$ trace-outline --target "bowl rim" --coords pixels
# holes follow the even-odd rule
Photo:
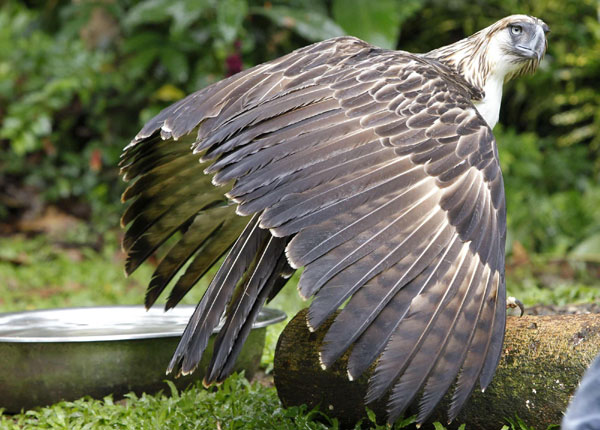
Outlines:
[[[180,325],[177,329],[138,333],[114,334],[99,334],[76,336],[4,336],[0,336],[0,342],[5,343],[73,343],[119,341],[164,338],[174,338],[181,337],[183,330]],[[11,318],[44,314],[86,311],[84,310],[107,311],[118,309],[122,311],[130,307],[133,311],[160,312],[157,308],[146,309],[143,305],[107,305],[105,306],[90,306],[72,307],[52,308],[0,313],[0,329],[4,323],[8,323]],[[260,329],[284,320],[288,317],[281,309],[262,307],[256,320],[253,324],[252,329]],[[190,311],[189,318],[196,306],[192,305],[182,305],[174,308],[175,311]],[[213,330],[213,334],[218,333],[224,323],[222,319],[217,327]],[[169,312],[163,310],[163,315]]]

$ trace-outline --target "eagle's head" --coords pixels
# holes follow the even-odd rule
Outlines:
[[[473,102],[490,127],[494,127],[498,120],[502,94],[502,86],[505,81],[520,75],[535,72],[546,51],[547,45],[546,35],[549,31],[548,25],[538,18],[525,15],[512,15],[502,19],[467,38],[447,46],[431,51],[423,56],[438,60],[453,69],[476,89],[473,93]]]
[[[525,15],[511,15],[497,22],[471,37],[477,39],[487,40],[487,59],[492,73],[504,73],[508,79],[518,75],[535,72],[547,49],[547,42],[546,35],[549,31],[548,25],[538,18]]]
[[[465,39],[425,54],[427,57],[434,58],[453,68],[478,88],[483,89],[490,75],[505,80],[521,75],[534,72],[537,68],[546,51],[547,45],[546,35],[549,31],[548,25],[538,18],[526,15],[511,15],[500,20]]]

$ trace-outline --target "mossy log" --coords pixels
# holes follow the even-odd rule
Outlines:
[[[508,317],[506,334],[501,361],[492,382],[486,391],[476,390],[456,420],[454,425],[466,423],[468,429],[499,429],[516,416],[535,429],[545,429],[551,424],[559,424],[563,413],[583,373],[600,349],[600,314]],[[304,404],[311,408],[317,406],[331,417],[337,417],[343,426],[350,427],[366,415],[364,400],[369,376],[373,367],[356,381],[349,381],[346,372],[347,353],[332,367],[324,371],[319,364],[317,352],[332,318],[314,334],[309,331],[306,324],[306,309],[298,313],[281,334],[275,351],[274,379],[278,394],[285,407]],[[447,395],[430,420],[445,422],[449,395]],[[386,418],[385,399],[369,406],[383,423]]]

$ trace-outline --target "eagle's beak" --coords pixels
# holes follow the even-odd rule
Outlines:
[[[516,48],[521,56],[528,58],[535,59],[539,62],[543,56],[545,52],[546,48],[546,33],[549,32],[549,27],[545,24],[542,26],[538,26],[536,32],[529,40],[522,44],[517,45]]]

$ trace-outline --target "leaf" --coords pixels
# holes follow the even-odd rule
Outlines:
[[[200,17],[203,12],[212,4],[212,0],[185,0],[181,1],[161,0],[145,0],[138,3],[129,10],[124,21],[125,25],[132,27],[152,23],[158,23],[173,20],[171,30],[174,33],[181,33]],[[221,3],[228,3],[228,1],[224,1]]]
[[[23,156],[25,154],[33,151],[39,149],[40,145],[39,141],[31,131],[25,131],[12,141],[11,146],[17,155]]]
[[[171,0],[146,0],[138,3],[129,10],[125,18],[125,24],[131,26],[136,26],[141,24],[167,21],[171,16],[168,10],[171,4]]]
[[[396,428],[403,428],[411,424],[417,423],[416,422],[417,415],[413,415],[412,416],[402,419],[397,420],[395,423]]]
[[[366,412],[369,420],[371,423],[377,423],[376,419],[376,415],[374,411],[372,409],[368,408],[366,408]]]
[[[173,381],[167,379],[163,381],[168,385],[171,395],[172,398],[177,400],[178,399],[180,398],[179,393],[179,392]]]
[[[158,100],[165,102],[173,102],[182,98],[186,95],[184,91],[171,84],[165,84],[158,89],[154,92],[153,97]]]
[[[174,33],[181,33],[190,27],[192,23],[198,19],[206,9],[213,6],[212,1],[210,0],[185,0],[181,1],[172,1],[168,10],[173,19],[171,30]]]
[[[175,49],[162,49],[161,56],[161,60],[163,64],[167,69],[170,75],[175,81],[179,82],[183,82],[187,80],[189,75],[189,68],[186,56],[181,52]]]
[[[514,420],[509,418],[505,419],[510,423],[511,429],[512,430],[533,430],[533,428],[528,426],[527,425],[518,415],[515,415],[515,416]]]
[[[128,70],[129,75],[136,78],[146,73],[150,67],[152,63],[156,60],[160,53],[159,49],[154,47],[150,49],[141,50],[135,55],[127,59],[126,62]]]
[[[136,54],[140,51],[147,50],[151,47],[156,47],[161,45],[164,41],[164,35],[157,32],[151,31],[142,31],[133,35],[125,40],[123,44],[123,48],[125,53],[131,53]]]
[[[434,422],[433,425],[435,430],[446,430],[446,428],[439,422]]]
[[[306,39],[313,42],[345,35],[346,33],[341,27],[328,17],[315,11],[289,8],[284,6],[272,6],[270,7],[253,7],[249,9],[251,13],[264,16],[279,25],[287,28],[295,32]]]
[[[593,262],[600,262],[600,233],[596,233],[577,245],[569,254],[569,257],[574,259]]]
[[[376,1],[368,0],[334,0],[332,10],[334,19],[347,33],[360,38],[368,42],[386,49],[395,49],[397,44],[401,23],[422,7],[422,0],[380,0]]]
[[[47,115],[39,115],[34,121],[31,125],[31,131],[37,136],[44,136],[49,134],[52,130],[52,122],[51,118]]]
[[[230,44],[237,38],[243,21],[247,14],[248,10],[248,5],[246,0],[221,0],[217,6],[217,27],[225,43]]]

